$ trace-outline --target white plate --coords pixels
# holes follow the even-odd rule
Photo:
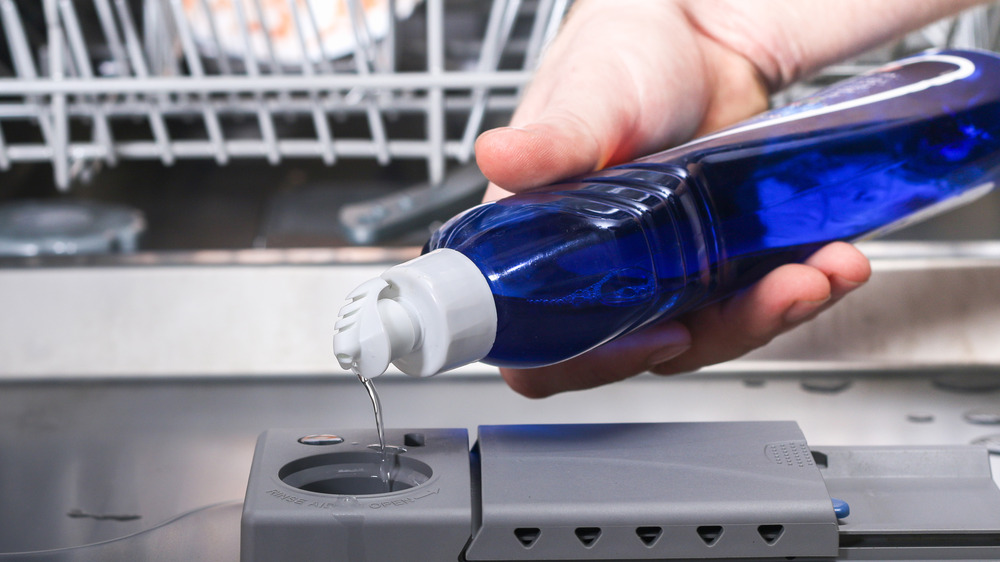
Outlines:
[[[183,7],[193,34],[203,52],[210,56],[219,56],[211,27],[213,20],[223,55],[243,59],[246,55],[246,41],[244,34],[248,35],[254,57],[260,62],[270,61],[265,35],[270,38],[277,61],[282,64],[290,64],[336,58],[351,54],[356,44],[356,36],[346,0],[294,0],[294,10],[289,0],[184,0]],[[369,35],[374,42],[384,38],[389,28],[389,0],[358,0],[363,11]],[[404,19],[410,15],[420,0],[396,0],[396,19]],[[242,31],[235,2],[241,2],[247,29]],[[315,16],[316,24],[311,23],[310,6]],[[211,12],[211,20],[206,11],[206,6]],[[304,39],[304,53],[300,32]],[[262,19],[258,4],[263,12]]]

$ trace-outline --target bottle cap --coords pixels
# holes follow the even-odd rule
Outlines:
[[[464,255],[452,249],[439,249],[389,269],[380,276],[365,282],[347,296],[348,303],[342,308],[336,325],[333,346],[339,365],[368,379],[381,375],[391,363],[405,373],[414,376],[428,376],[481,359],[491,351],[496,334],[497,314],[490,286],[478,267]]]

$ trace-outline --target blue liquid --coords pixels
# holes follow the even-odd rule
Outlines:
[[[560,362],[654,321],[675,317],[743,289],[779,265],[802,261],[828,242],[856,240],[979,190],[994,181],[1000,168],[1000,58],[988,53],[948,51],[899,61],[898,65],[841,83],[811,98],[677,148],[538,191],[479,206],[449,221],[432,237],[427,250],[446,246],[464,253],[482,270],[492,288],[498,312],[497,338],[485,362],[503,366],[528,367]]]

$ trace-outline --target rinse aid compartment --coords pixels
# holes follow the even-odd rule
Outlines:
[[[794,422],[708,422],[690,423],[481,426],[470,455],[465,430],[415,429],[390,431],[388,443],[402,443],[385,457],[369,443],[370,431],[351,430],[335,435],[289,430],[267,431],[258,440],[242,515],[241,560],[248,562],[287,560],[391,560],[402,555],[413,561],[470,560],[875,559],[995,558],[1000,555],[1000,492],[992,480],[987,452],[977,447],[933,447],[831,448],[812,452]]]

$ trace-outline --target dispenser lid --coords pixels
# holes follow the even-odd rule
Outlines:
[[[381,375],[391,363],[408,375],[427,376],[482,359],[490,352],[496,336],[497,313],[490,285],[475,263],[459,252],[451,249],[440,249],[388,269],[379,277],[362,284],[348,296],[348,303],[342,308],[335,327],[334,350],[341,366],[369,379]]]

